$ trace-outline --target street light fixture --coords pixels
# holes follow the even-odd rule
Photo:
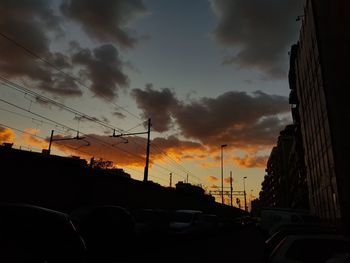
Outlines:
[[[244,192],[244,204],[245,210],[247,213],[247,209],[246,196],[245,183],[245,179],[248,177],[244,176],[243,178]]]
[[[222,144],[221,147],[221,194],[222,204],[224,204],[223,185],[223,148],[229,146],[226,144]]]

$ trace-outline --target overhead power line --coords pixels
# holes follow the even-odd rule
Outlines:
[[[71,74],[64,71],[53,64],[33,51],[26,47],[22,44],[13,39],[7,35],[1,32],[0,31],[0,36],[1,36],[7,40],[23,50],[33,57],[40,60],[41,61],[67,77],[73,80],[83,87],[90,91],[90,88],[86,85],[78,78]],[[107,101],[108,101],[114,106],[123,111],[140,120],[143,120],[135,114],[129,111],[123,107],[114,102],[110,102],[110,98],[102,94],[98,94],[102,97]]]
[[[41,101],[46,102],[56,106],[62,109],[64,109],[82,118],[84,118],[89,121],[94,122],[106,128],[113,130],[117,130],[121,132],[123,132],[123,130],[115,126],[109,124],[100,120],[96,117],[91,116],[86,114],[79,111],[54,100],[35,92],[24,87],[0,75],[0,80],[4,82],[2,84],[8,87],[24,94],[32,96],[33,98],[37,98],[43,100]]]

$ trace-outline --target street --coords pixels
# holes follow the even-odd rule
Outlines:
[[[145,240],[145,243],[139,245],[137,250],[129,254],[124,262],[138,262],[141,260],[147,262],[157,261],[168,262],[196,262],[223,261],[229,260],[229,262],[261,262],[263,251],[264,240],[258,230],[253,227],[248,227],[246,228],[239,228],[226,232],[214,234],[207,236],[180,238],[172,238]]]

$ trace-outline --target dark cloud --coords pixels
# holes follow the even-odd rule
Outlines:
[[[239,166],[246,168],[265,168],[267,164],[267,159],[268,161],[269,156],[261,156],[251,155],[249,156],[247,155],[242,158],[238,157],[234,159],[234,162]]]
[[[166,152],[169,151],[176,149],[176,152],[180,152],[183,154],[182,150],[186,150],[188,155],[190,152],[194,152],[198,151],[201,152],[205,150],[205,149],[202,144],[195,142],[191,141],[181,140],[178,137],[174,136],[170,136],[166,138],[160,138],[162,137],[155,138],[152,142],[152,144],[154,144],[159,148]]]
[[[122,72],[123,64],[119,56],[118,50],[111,44],[104,44],[92,50],[85,48],[76,47],[76,52],[72,56],[73,63],[79,64],[84,68],[81,72],[81,74],[91,81],[90,89],[96,96],[107,100],[111,100],[118,96],[118,92],[120,89],[128,87],[129,81],[128,77]]]
[[[105,0],[101,1],[93,0],[67,0],[62,3],[61,8],[63,14],[80,23],[85,31],[91,36],[103,42],[113,42],[125,47],[132,47],[137,40],[126,27],[127,23],[133,18],[138,15],[145,13],[146,9],[142,0]]]
[[[216,147],[223,142],[228,143],[232,146],[242,148],[261,146],[268,146],[273,144],[278,133],[289,122],[289,118],[282,116],[290,111],[287,97],[275,95],[271,95],[258,91],[249,94],[245,92],[234,91],[225,93],[215,98],[203,98],[186,102],[181,101],[176,98],[175,94],[167,89],[157,91],[148,86],[145,90],[133,90],[133,94],[136,99],[137,105],[143,112],[143,118],[151,117],[153,125],[156,131],[167,131],[171,128],[172,120],[177,124],[183,136],[197,140],[208,146]]]
[[[302,14],[304,0],[252,0],[248,1],[234,0],[211,0],[212,8],[219,18],[219,22],[215,31],[215,35],[219,41],[225,45],[236,49],[235,54],[225,58],[224,63],[233,64],[243,68],[254,68],[261,71],[270,77],[277,78],[286,77],[287,63],[287,52],[291,44],[296,41],[298,30],[300,25],[295,20],[298,15]]]
[[[132,95],[135,99],[137,103],[139,108],[143,110],[143,114],[142,115],[145,119],[152,118],[152,129],[158,132],[162,132],[166,131],[170,129],[172,125],[172,120],[171,115],[174,108],[178,103],[174,93],[170,89],[166,88],[160,90],[155,90],[151,84],[147,84],[145,90],[137,89],[132,90]]]
[[[120,119],[125,119],[127,116],[119,111],[116,111],[112,112],[112,115],[118,117]]]
[[[62,69],[66,68],[70,68],[70,62],[68,57],[58,52],[54,53],[50,52],[49,47],[50,41],[49,34],[60,34],[62,31],[60,25],[61,20],[54,13],[49,4],[49,1],[40,0],[32,1],[19,0],[19,1],[6,0],[1,2],[0,7],[0,32],[12,40],[41,57],[45,58],[57,67]],[[51,68],[40,60],[30,55],[20,47],[3,36],[0,36],[0,72],[10,78],[22,77],[35,83],[36,88],[56,94],[66,96],[74,96],[81,95],[81,92],[73,80]]]

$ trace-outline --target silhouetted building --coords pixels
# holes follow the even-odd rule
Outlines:
[[[350,30],[350,2],[346,0],[308,0],[305,7],[302,26],[298,43],[291,48],[291,71],[290,75],[291,85],[291,99],[297,103],[299,107],[295,110],[299,113],[302,138],[305,155],[305,160],[311,212],[328,221],[350,223],[350,178],[348,170],[348,154],[350,146],[348,123],[350,119],[350,109],[348,105],[350,96],[350,68],[348,64],[350,60]]]
[[[289,177],[290,176],[289,169],[289,158],[294,138],[294,125],[287,125],[284,130],[280,132],[280,136],[278,138],[277,146],[272,149],[270,156],[267,163],[266,175],[262,184],[262,190],[260,196],[262,202],[264,206],[273,207],[290,207],[291,198],[289,189],[291,180]]]
[[[289,180],[289,188],[290,200],[289,207],[292,208],[305,209],[309,209],[309,201],[305,162],[304,157],[304,151],[300,121],[299,107],[298,92],[297,94],[296,83],[295,60],[297,53],[297,45],[293,45],[291,49],[290,56],[290,68],[288,76],[290,90],[289,103],[291,106],[291,111],[293,122],[293,140],[290,153],[288,162]]]

